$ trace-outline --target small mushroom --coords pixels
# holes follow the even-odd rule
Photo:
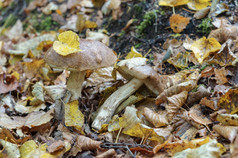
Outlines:
[[[81,51],[67,55],[68,56],[63,56],[57,53],[53,48],[53,47],[45,54],[44,58],[45,60],[51,67],[56,68],[65,69],[70,71],[70,75],[67,82],[67,88],[71,93],[72,94],[71,101],[76,100],[81,96],[82,84],[85,78],[86,70],[90,70],[109,66],[113,65],[116,62],[117,58],[113,51],[104,44],[98,41],[82,39],[78,42],[80,42],[80,47]]]
[[[104,103],[100,108],[98,113],[95,119],[92,124],[92,127],[98,130],[100,130],[102,125],[108,123],[113,115],[117,107],[127,98],[131,95],[137,90],[144,84],[153,92],[158,95],[160,93],[167,87],[169,82],[168,81],[169,78],[166,79],[153,70],[153,68],[147,65],[146,64],[146,58],[141,58],[137,57],[139,58],[133,58],[125,60],[120,61],[117,66],[118,66],[117,70],[119,71],[121,75],[130,81],[126,84],[121,87],[110,96]],[[166,80],[166,85],[162,82]]]

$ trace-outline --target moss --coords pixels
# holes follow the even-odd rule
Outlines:
[[[211,24],[212,20],[211,18],[206,18],[202,20],[201,24],[198,25],[199,31],[200,32],[207,34],[210,33],[211,29],[212,30],[213,25]]]
[[[156,13],[159,11],[155,10],[150,10],[152,11],[148,11],[143,17],[143,21],[139,24],[140,25],[136,27],[136,31],[139,36],[141,36],[146,28],[151,25],[156,21]]]

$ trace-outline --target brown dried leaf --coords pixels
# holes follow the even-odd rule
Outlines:
[[[214,125],[213,128],[214,132],[215,131],[222,136],[227,139],[230,140],[231,144],[232,143],[237,135],[237,127],[233,126],[228,126]]]
[[[76,156],[77,153],[82,151],[89,150],[94,150],[100,148],[100,144],[103,142],[93,140],[93,139],[87,137],[82,135],[79,135],[78,137],[77,135],[76,142],[72,148],[70,153],[74,156]]]
[[[210,66],[207,66],[203,71],[202,69],[201,76],[201,77],[205,78],[210,77],[216,74],[214,72],[214,67]]]
[[[101,154],[96,156],[96,158],[109,158],[114,157],[112,156],[116,154],[116,151],[114,149],[110,149],[105,152]]]
[[[238,28],[237,26],[227,25],[225,26],[224,26],[215,30],[211,31],[209,35],[208,34],[208,38],[215,38],[218,42],[223,43],[227,41],[229,39],[235,40],[237,38],[238,34]]]
[[[4,114],[3,113],[0,117],[0,126],[4,127],[8,129],[12,129],[21,128],[24,126],[28,127],[29,128],[34,128],[42,126],[50,121],[53,117],[54,109],[52,109],[47,112],[46,113],[41,111],[37,112],[33,112],[28,115],[25,117],[17,117],[19,116],[9,117],[8,115]]]
[[[188,24],[190,20],[190,18],[187,18],[177,14],[173,14],[170,18],[169,20],[170,22],[170,26],[172,30],[176,33],[180,33],[181,32],[185,29]]]
[[[208,99],[206,98],[208,97],[203,97],[205,98],[202,98],[199,104],[204,105],[212,109],[213,110],[217,110],[217,106],[215,101]]]
[[[206,125],[210,124],[213,122],[207,118],[202,112],[201,110],[201,106],[198,104],[196,105],[194,105],[190,110],[188,113],[188,115],[190,118],[190,119],[199,124]]]
[[[64,141],[61,140],[57,140],[59,141],[56,141],[51,144],[47,147],[47,151],[52,154],[60,151],[64,150],[65,146],[65,145]]]
[[[194,18],[197,19],[201,19],[205,17],[210,11],[210,7],[205,7],[207,8],[204,8],[198,11],[194,14]]]
[[[162,113],[160,114],[155,112],[149,108],[146,107],[145,109],[144,107],[143,114],[147,120],[151,123],[156,127],[166,126],[168,123],[167,116],[166,118],[166,113]]]
[[[0,75],[0,94],[9,92],[10,91],[16,90],[18,86],[18,82],[16,78],[17,77],[15,77],[11,75],[7,75],[3,73],[1,74]]]
[[[206,97],[210,95],[210,88],[206,88],[203,86],[199,86],[196,92],[189,93],[188,96],[186,103],[186,105],[189,105],[187,106],[191,105],[196,102],[200,100],[204,97]]]
[[[23,62],[24,67],[24,71],[25,73],[27,78],[32,78],[36,76],[38,73],[39,75],[40,70],[44,65],[45,62],[44,59],[36,60],[38,59],[34,60],[31,62]]]
[[[172,96],[171,97],[167,97],[168,104],[166,104],[165,108],[167,112],[168,116],[167,114],[168,120],[171,120],[176,113],[179,109],[179,108],[183,106],[183,105],[186,101],[187,100],[188,92],[186,91],[184,91],[180,93]]]
[[[222,69],[214,69],[216,82],[217,84],[222,85],[228,82],[227,77],[226,79],[227,71],[226,72],[225,67],[220,68]]]

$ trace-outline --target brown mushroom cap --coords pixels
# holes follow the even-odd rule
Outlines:
[[[112,50],[102,43],[98,41],[84,39],[80,39],[80,48],[82,51],[75,53],[70,54],[66,56],[63,56],[55,52],[55,51],[52,46],[46,53],[44,57],[45,60],[51,67],[58,68],[66,69],[72,71],[82,71],[90,69],[95,69],[112,65],[116,62],[117,58],[115,54],[114,54]]]

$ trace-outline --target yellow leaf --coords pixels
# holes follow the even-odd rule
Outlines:
[[[141,53],[139,53],[132,45],[131,50],[130,54],[129,52],[128,55],[124,58],[127,59],[138,57],[143,57]]]
[[[215,52],[219,50],[220,50],[221,46],[219,42],[214,38],[210,38],[206,39],[206,37],[204,37],[202,38],[198,40],[197,40],[192,44],[191,49],[195,55],[195,56],[198,60],[199,63],[202,64],[204,59],[208,57],[210,54],[211,53]]]
[[[234,113],[238,112],[238,103],[237,105],[238,99],[238,88],[234,89],[231,89],[222,96],[220,98],[218,102],[218,107],[224,109],[226,109],[227,112],[231,114],[236,114]]]
[[[71,31],[66,31],[62,33],[60,33],[58,37],[59,41],[56,41],[53,43],[53,47],[55,51],[59,54],[63,56],[66,56],[70,54],[75,53],[82,50],[80,49],[79,44],[80,46],[79,40],[79,36],[75,33]]]
[[[97,28],[97,24],[96,23],[92,21],[86,20],[85,22],[85,26],[83,27],[88,28]]]
[[[160,6],[168,6],[173,7],[187,4],[189,1],[190,0],[160,0],[159,3]]]
[[[82,129],[82,127],[84,123],[84,116],[82,112],[78,109],[78,100],[74,100],[76,101],[73,101],[69,103],[65,104],[65,125],[67,126],[71,126],[75,128],[81,132],[83,132]]]
[[[217,117],[217,121],[218,121],[223,125],[234,126],[238,126],[238,115],[236,114],[219,114]]]
[[[200,10],[207,7],[207,6],[211,6],[211,0],[189,0],[191,1],[187,4],[189,8],[189,9],[196,10]]]
[[[20,147],[20,152],[21,158],[30,158],[34,157],[45,158],[56,158],[56,156],[50,155],[52,154],[46,152],[47,144],[43,144],[38,147],[38,145],[32,140],[30,140],[26,142]]]
[[[174,14],[170,17],[169,22],[170,20],[170,26],[172,30],[176,33],[179,33],[183,31],[186,27],[190,20],[190,18],[187,18],[177,14]]]
[[[188,57],[189,53],[187,52],[183,53],[184,54],[180,53],[179,53],[175,56],[169,59],[168,58],[168,63],[169,63],[175,66],[175,67],[182,68],[180,69],[188,67],[188,59],[189,55]]]

